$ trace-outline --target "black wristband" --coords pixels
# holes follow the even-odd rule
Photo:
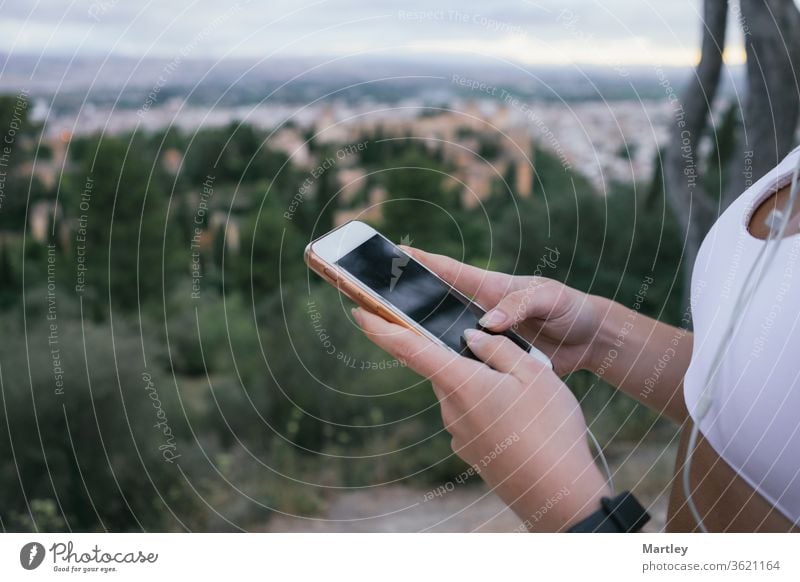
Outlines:
[[[629,533],[639,531],[650,520],[650,516],[645,509],[630,492],[625,492],[613,498],[603,497],[601,501],[601,508],[580,522],[574,525],[567,531],[573,533]]]

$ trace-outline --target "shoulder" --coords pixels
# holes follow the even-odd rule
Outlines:
[[[800,157],[800,145],[798,145],[785,156],[780,165],[788,164],[792,166],[796,163],[797,158]]]

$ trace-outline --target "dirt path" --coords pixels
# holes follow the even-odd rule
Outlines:
[[[493,494],[487,493],[484,487],[476,485],[462,487],[426,501],[426,491],[400,486],[392,486],[339,493],[332,499],[325,517],[316,519],[277,517],[269,522],[267,531],[276,532],[508,532],[520,531],[520,520]],[[646,529],[657,532],[663,525],[666,512],[666,496],[649,507],[653,519]]]
[[[478,486],[463,486],[426,501],[427,490],[419,490],[401,486],[388,486],[340,493],[332,499],[326,517],[317,520],[277,517],[270,521],[267,531],[280,532],[310,531],[315,532],[417,532],[424,531],[447,532],[510,532],[520,527],[520,520],[493,494],[486,494],[485,488]]]
[[[481,481],[454,487],[438,496],[431,495],[431,490],[395,485],[338,492],[330,499],[327,510],[321,518],[296,518],[277,516],[269,521],[265,531],[281,532],[511,532],[520,530],[520,521],[496,495],[489,493]],[[618,490],[633,489],[639,499],[648,509],[652,518],[645,531],[657,532],[663,528],[666,516],[668,492],[663,485],[668,482],[674,460],[674,448],[670,447],[665,455],[664,446],[639,446],[628,456],[610,459]]]

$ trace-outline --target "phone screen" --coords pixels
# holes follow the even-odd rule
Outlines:
[[[452,288],[382,236],[376,234],[339,260],[337,264],[381,297],[455,351],[469,357],[474,357],[467,348],[463,336],[464,330],[470,328],[484,329],[477,323],[484,311]],[[526,350],[531,346],[516,334],[508,332],[504,334]]]

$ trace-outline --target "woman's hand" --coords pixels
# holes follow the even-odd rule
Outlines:
[[[413,331],[391,323],[362,309],[354,309],[354,317],[370,339],[420,374],[430,379],[440,404],[445,427],[452,436],[452,449],[476,469],[489,486],[516,512],[530,530],[561,531],[600,508],[600,497],[610,494],[605,481],[594,463],[587,444],[585,421],[577,401],[568,389],[554,373],[506,338],[470,329],[465,335],[469,348],[483,363],[463,357],[434,343]],[[492,293],[498,298],[504,296],[499,279]]]
[[[556,281],[540,277],[522,277],[484,270],[464,264],[444,256],[427,253],[417,249],[405,248],[410,254],[464,294],[471,297],[489,311],[480,324],[496,333],[511,328],[530,341],[550,358],[558,375],[562,376],[578,369],[588,369],[645,406],[682,424],[687,416],[683,393],[683,379],[691,359],[693,340],[692,334],[643,315],[639,309],[633,310],[609,299],[580,292]],[[665,356],[669,358],[669,365],[664,367]],[[660,370],[654,379],[653,369]]]
[[[581,368],[594,367],[597,336],[603,319],[606,300],[580,292],[556,281],[541,277],[514,276],[473,267],[444,256],[404,247],[406,251],[458,290],[489,310],[480,323],[489,330],[499,332],[512,329],[534,344],[552,360],[556,374],[561,376]]]

